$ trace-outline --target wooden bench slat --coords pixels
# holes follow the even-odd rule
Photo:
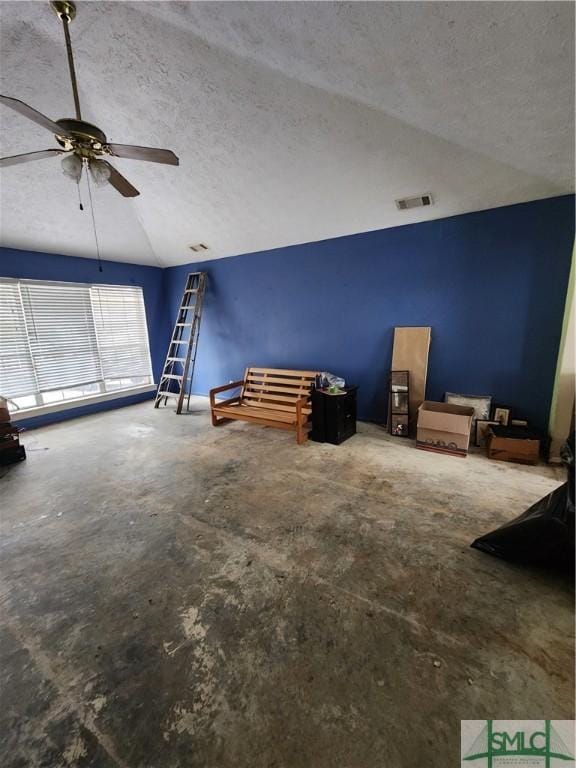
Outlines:
[[[285,377],[291,377],[304,378],[314,380],[318,372],[310,371],[303,371],[280,369],[275,369],[252,367],[248,369],[248,375],[259,374],[270,374]]]
[[[246,398],[249,397],[253,399],[261,398],[267,400],[272,400],[286,403],[291,405],[294,410],[296,401],[302,397],[302,395],[291,396],[287,395],[282,395],[261,390],[252,390],[245,387],[243,396]]]
[[[237,413],[246,413],[250,414],[255,418],[262,416],[267,416],[270,418],[277,418],[281,421],[296,424],[296,414],[294,410],[290,412],[284,411],[279,411],[262,404],[251,403],[248,405],[242,403],[233,405],[224,404],[216,406],[214,410],[219,413],[225,414],[230,418],[234,418]],[[301,423],[306,423],[311,412],[311,409],[302,409],[303,418]]]
[[[222,413],[214,412],[219,416],[226,419],[231,418],[237,420],[242,420],[251,423],[276,428],[294,431],[295,429],[295,424],[290,422],[283,422],[276,419],[272,419],[264,418],[260,415],[256,416],[250,415],[243,412],[232,416],[226,413]]]
[[[283,379],[280,377],[251,374],[246,377],[246,382],[279,386],[300,389],[310,389],[314,380],[310,379],[292,378],[287,378]]]
[[[287,423],[295,424],[296,418],[295,412],[290,413],[286,412],[279,412],[273,410],[240,404],[236,406],[232,405],[217,407],[214,409],[216,413],[222,414],[229,418],[235,418],[243,414],[255,418],[264,418],[268,417],[272,420],[276,420]]]
[[[258,403],[251,401],[247,402],[245,407],[255,408],[256,409],[271,410],[275,412],[280,412],[286,414],[291,414],[293,418],[293,423],[296,423],[296,416],[294,408],[289,411],[283,410],[282,406],[275,406],[274,404],[266,403]],[[305,417],[304,422],[311,413],[311,409],[303,408],[301,412]]]
[[[311,396],[311,387],[289,389],[285,387],[278,388],[265,383],[259,384],[249,381],[244,383],[244,389],[256,392],[260,392],[272,394],[278,394],[279,397],[289,397],[291,401]]]
[[[250,398],[244,398],[242,402],[251,407],[255,407],[276,410],[294,414],[296,413],[295,407],[283,404],[266,401],[259,402]],[[303,407],[301,412],[307,414],[311,413],[311,407]]]
[[[248,396],[245,396],[242,401],[244,403],[249,406],[269,408],[273,410],[281,410],[286,412],[295,414],[295,407],[289,405],[267,401],[259,401]]]
[[[276,392],[301,395],[310,393],[310,384],[301,382],[282,381],[281,379],[272,378],[264,380],[262,377],[248,377],[245,386],[248,387],[264,389]]]

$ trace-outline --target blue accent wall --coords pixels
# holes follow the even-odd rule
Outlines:
[[[359,417],[381,422],[386,420],[387,384],[395,325],[430,325],[432,329],[427,398],[441,401],[445,391],[492,395],[496,402],[512,406],[515,413],[545,431],[547,426],[574,236],[574,196],[564,196],[422,223],[167,269],[104,261],[102,274],[95,260],[4,248],[0,249],[0,277],[142,286],[144,293],[154,374],[157,382],[188,271],[206,270],[209,276],[194,385],[196,393],[206,394],[210,388],[240,377],[248,365],[329,370],[359,385]],[[19,421],[22,425],[33,426],[130,404],[153,396],[142,394]]]
[[[99,272],[97,260],[4,248],[0,248],[0,277],[85,283],[139,286],[143,289],[149,335],[151,357],[156,382],[161,373],[171,329],[164,292],[163,270],[159,268],[109,261],[102,261],[103,272]],[[31,418],[18,420],[18,426],[34,427],[91,413],[132,404],[154,396],[154,392],[139,394]]]
[[[473,394],[490,394],[497,403],[512,406],[514,413],[545,431],[547,426],[574,236],[574,196],[570,195],[362,234],[166,269],[163,277],[173,323],[188,271],[207,270],[209,279],[193,390],[204,395],[211,387],[242,377],[246,365],[329,370],[359,385],[359,416],[365,420],[386,421],[387,381],[395,326],[432,326],[427,392],[428,399],[441,400],[445,391]]]

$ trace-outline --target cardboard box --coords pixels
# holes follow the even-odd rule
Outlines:
[[[417,448],[459,456],[465,457],[468,451],[472,421],[475,413],[472,407],[437,402],[425,401],[420,406],[418,410],[417,435]]]
[[[540,440],[537,434],[522,426],[513,426],[507,427],[499,425],[494,425],[489,428],[486,441],[488,458],[524,464],[538,464],[540,455]]]
[[[9,410],[8,409],[8,404],[5,398],[0,397],[0,423],[5,423],[10,422],[11,419]]]

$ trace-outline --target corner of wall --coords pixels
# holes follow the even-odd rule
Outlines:
[[[567,291],[563,325],[550,412],[549,430],[551,441],[549,459],[553,464],[560,461],[560,448],[568,436],[574,412],[575,398],[575,386],[576,366],[575,362],[576,340],[574,297],[576,274],[576,241],[572,253],[572,259],[571,268]]]

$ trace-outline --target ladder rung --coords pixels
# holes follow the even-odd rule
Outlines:
[[[167,360],[167,362],[185,362],[186,360],[186,358],[182,357],[168,357]]]
[[[195,289],[187,289],[183,292],[186,294],[189,294],[198,293],[198,289],[197,288]]]
[[[157,398],[162,397],[173,397],[178,398],[180,395],[180,393],[176,393],[168,391],[159,391],[157,394]]]
[[[182,380],[183,376],[182,375],[170,374],[163,374],[161,378],[162,379],[167,379]]]
[[[176,327],[191,327],[192,325],[192,323],[175,323]]]
[[[176,340],[172,339],[171,344],[188,344],[190,340],[186,339],[180,339]]]

